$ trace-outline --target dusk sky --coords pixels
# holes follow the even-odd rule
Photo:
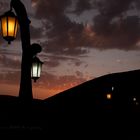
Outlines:
[[[33,94],[34,98],[44,99],[87,81],[106,74],[126,71],[135,70],[140,68],[140,0],[68,0],[22,0],[27,10],[29,19],[31,20],[30,28],[31,32],[31,43],[39,43],[42,47],[42,51],[39,55],[40,60],[44,62],[40,79],[35,84],[33,81]],[[13,41],[10,45],[0,36],[0,95],[9,95],[18,96],[20,81],[20,73],[21,55],[22,51],[20,37],[20,32],[19,29],[17,39]],[[1,15],[9,9],[10,0],[0,0],[0,13]]]

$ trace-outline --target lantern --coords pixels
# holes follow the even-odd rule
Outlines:
[[[43,62],[40,61],[38,57],[35,56],[33,59],[32,63],[31,72],[31,77],[34,81],[35,83],[36,81],[36,80],[40,78],[42,66]]]
[[[6,12],[2,17],[1,15],[1,25],[2,35],[5,40],[9,42],[7,43],[10,44],[10,42],[14,40],[16,37],[18,25],[18,21],[16,16],[15,15],[12,11],[10,11]]]

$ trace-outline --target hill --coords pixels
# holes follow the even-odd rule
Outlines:
[[[106,75],[100,77],[86,82],[82,84],[70,89],[60,93],[54,96],[44,100],[33,100],[31,104],[21,103],[18,97],[4,96],[0,96],[0,113],[1,111],[0,120],[0,132],[6,131],[11,132],[20,132],[25,135],[27,131],[27,133],[32,133],[34,137],[38,134],[45,135],[53,137],[56,135],[59,137],[64,137],[64,132],[68,136],[76,136],[82,137],[85,135],[90,137],[101,136],[98,134],[108,134],[108,131],[113,134],[129,136],[139,136],[139,128],[136,127],[140,125],[140,104],[140,90],[139,86],[140,80],[140,70],[135,70],[126,72],[110,74]]]
[[[130,71],[110,74],[106,75],[100,77],[86,82],[82,84],[63,92],[56,95],[45,100],[45,105],[48,109],[50,116],[48,115],[53,121],[54,125],[49,124],[53,126],[52,130],[61,130],[60,127],[55,127],[60,126],[65,130],[64,128],[72,127],[75,134],[79,129],[84,135],[85,131],[90,136],[93,134],[99,136],[99,133],[108,133],[108,132],[117,134],[117,135],[134,136],[140,136],[139,131],[136,127],[140,125],[140,94],[139,82],[140,84],[140,70],[133,70],[135,71]],[[116,128],[118,128],[117,130],[116,132]],[[57,115],[57,120],[56,118]]]
[[[139,111],[139,109],[136,110],[136,106],[138,107],[140,96],[140,90],[139,86],[140,78],[140,70],[133,70],[135,71],[130,71],[105,75],[95,79],[86,82],[82,84],[72,88],[68,90],[58,94],[45,100],[47,104],[51,105],[55,108],[56,107],[57,109],[62,108],[67,110],[67,106],[69,109],[73,109],[72,107],[84,106],[89,108],[94,106],[98,109],[115,109],[119,111],[123,110],[124,111],[126,112],[131,111]],[[111,97],[110,101],[107,97],[107,94],[108,95],[112,96]],[[66,106],[65,107],[65,108],[62,107]]]

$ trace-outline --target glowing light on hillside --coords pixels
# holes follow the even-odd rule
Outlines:
[[[114,91],[114,87],[112,85],[112,91]]]
[[[134,96],[133,101],[136,101],[136,97],[135,98]]]
[[[107,99],[111,99],[112,97],[113,96],[109,93],[106,95]]]

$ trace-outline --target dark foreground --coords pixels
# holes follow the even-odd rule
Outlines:
[[[8,133],[16,136],[16,137],[20,136],[24,137],[30,135],[34,138],[40,134],[40,137],[53,138],[53,137],[69,139],[69,138],[74,139],[79,138],[90,139],[94,138],[98,139],[103,138],[113,139],[118,138],[128,138],[132,137],[132,139],[139,138],[140,136],[140,90],[139,86],[140,80],[140,70],[128,72],[113,74],[104,76],[87,82],[64,92],[52,97],[45,100],[34,100],[29,104],[21,102],[17,97],[3,96],[0,97],[0,133],[3,134]],[[111,94],[111,99],[107,99],[107,94]]]

